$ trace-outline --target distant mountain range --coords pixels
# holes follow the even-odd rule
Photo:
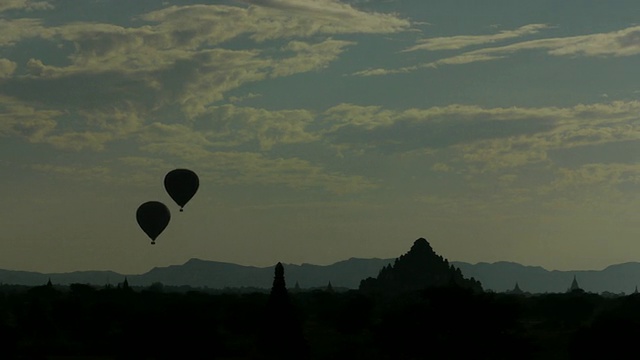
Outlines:
[[[270,288],[273,279],[274,267],[259,267],[245,266],[229,263],[191,259],[184,264],[155,268],[146,273],[138,275],[125,275],[110,271],[86,271],[46,274],[34,272],[0,270],[0,283],[34,286],[44,285],[50,278],[53,284],[67,285],[73,283],[100,285],[121,283],[126,276],[131,286],[147,286],[158,281],[164,285],[177,286],[206,287],[215,289],[247,287]],[[516,282],[523,291],[532,293],[563,292],[567,290],[575,276],[581,288],[589,292],[601,293],[606,291],[616,293],[631,293],[640,282],[640,263],[628,263],[612,265],[601,271],[549,271],[541,267],[523,265],[511,262],[504,262],[471,264],[463,262],[450,262],[460,269],[465,277],[473,277],[481,282],[484,289],[501,292],[513,289]],[[308,264],[297,265],[284,263],[287,287],[292,289],[297,281],[301,288],[325,287],[330,281],[332,286],[355,289],[359,286],[361,280],[370,277],[376,277],[382,267],[393,263],[395,259],[366,259],[353,258],[324,266]]]

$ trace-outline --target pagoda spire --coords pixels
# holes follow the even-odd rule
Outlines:
[[[330,281],[329,282],[326,288],[326,291],[330,293],[334,293],[334,290],[332,285]]]
[[[582,290],[579,286],[576,277],[576,275],[575,274],[572,282],[571,285],[567,291],[568,292],[578,291]]]
[[[274,278],[271,291],[271,296],[287,296],[287,292],[285,279],[284,274],[284,267],[279,261],[275,267],[275,271]]]
[[[296,315],[296,311],[290,299],[286,286],[284,271],[284,267],[279,261],[275,267],[272,289],[267,302],[264,326],[262,330],[262,335],[259,341],[261,342],[261,352],[268,359],[279,359],[283,360],[294,359],[299,359],[303,360],[307,358],[307,347],[301,324]],[[286,342],[282,341],[286,338]]]
[[[513,294],[522,294],[523,292],[519,286],[518,282],[516,282],[515,285],[514,289],[510,292]]]

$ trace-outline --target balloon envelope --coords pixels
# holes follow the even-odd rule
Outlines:
[[[139,206],[136,213],[136,218],[139,225],[142,229],[151,239],[153,244],[155,244],[155,239],[162,233],[169,223],[171,215],[169,210],[165,204],[157,201],[149,201]]]
[[[164,181],[164,185],[166,190],[173,200],[181,207],[180,211],[195,194],[199,187],[199,178],[193,171],[186,169],[175,169],[166,174]]]

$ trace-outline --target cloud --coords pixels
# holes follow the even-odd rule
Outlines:
[[[84,119],[86,126],[90,128],[109,132],[114,134],[114,136],[121,137],[134,133],[141,129],[145,121],[146,113],[131,104],[125,104],[120,107],[115,107],[107,109],[78,110],[78,116]]]
[[[167,47],[179,47],[188,46],[193,49],[203,43],[214,45],[245,34],[255,41],[261,42],[266,40],[307,37],[318,34],[328,35],[354,33],[393,33],[407,30],[410,25],[409,21],[390,14],[372,13],[358,10],[349,5],[338,1],[320,0],[265,0],[243,1],[251,6],[247,8],[218,5],[205,5],[173,6],[143,15],[140,19],[159,23],[158,27],[164,33],[170,33],[174,36],[163,38]]]
[[[495,56],[484,54],[464,54],[456,56],[439,60],[421,65],[420,67],[431,67],[436,68],[440,65],[459,65],[477,62],[497,60],[498,59],[504,58],[504,56]]]
[[[387,154],[405,153],[421,149],[447,149],[457,165],[461,165],[474,173],[491,172],[534,164],[553,164],[549,152],[561,149],[575,149],[587,146],[595,146],[632,141],[640,139],[640,127],[638,121],[640,101],[617,102],[601,103],[569,107],[509,108],[488,108],[466,105],[454,105],[422,109],[390,110],[375,106],[361,106],[350,104],[342,104],[327,110],[319,115],[320,132],[324,142],[336,147],[343,152],[348,149],[361,154],[372,152]]]
[[[188,164],[209,180],[220,185],[259,185],[282,186],[294,189],[318,188],[337,194],[358,192],[377,188],[378,184],[362,176],[345,174],[327,169],[321,165],[296,157],[270,157],[266,152],[274,145],[315,141],[318,135],[307,132],[305,128],[313,119],[313,115],[305,110],[292,110],[274,111],[225,105],[216,107],[210,107],[207,112],[192,120],[193,128],[187,124],[170,124],[154,123],[143,128],[136,135],[140,150],[151,158],[161,158],[170,163]],[[237,147],[250,142],[258,143],[263,152],[237,151]],[[216,150],[227,146],[233,149],[224,151]]]
[[[465,214],[474,221],[484,222],[489,221],[493,221],[503,222],[530,218],[531,214],[530,207],[523,211],[523,204],[532,204],[532,198],[528,192],[512,188],[504,188],[500,191],[482,192],[476,191],[472,194],[460,193],[446,193],[430,195],[416,196],[412,200],[421,205],[427,205],[427,210],[429,218],[435,218],[447,222],[460,217],[460,214]]]
[[[477,55],[510,54],[521,51],[530,50],[547,50],[547,54],[555,56],[578,56],[591,57],[600,56],[604,57],[609,56],[614,56],[614,57],[635,55],[640,53],[640,41],[636,41],[640,36],[640,26],[635,26],[617,31],[585,35],[567,37],[540,39],[521,42],[499,47],[495,47],[476,50],[466,53],[468,55]]]
[[[640,186],[640,164],[632,164],[610,163],[606,164],[600,163],[583,165],[577,168],[561,168],[557,170],[557,177],[550,186],[554,190],[558,190],[578,186],[590,186],[597,185],[598,187],[605,186],[612,186],[624,183],[632,183]]]
[[[107,178],[110,178],[111,170],[105,166],[66,166],[47,164],[35,164],[30,167],[35,170],[43,172],[59,174],[60,175],[69,176],[84,180],[91,180],[102,181]]]
[[[152,148],[166,147],[169,148],[176,147],[179,149],[172,152],[175,154],[184,157],[191,153],[196,157],[202,153],[206,153],[205,147],[213,145],[206,137],[204,133],[194,131],[190,126],[183,124],[166,124],[155,122],[145,127],[135,139],[142,144],[142,149],[145,150]]]
[[[26,18],[18,19],[6,19],[0,18],[0,46],[11,46],[25,39],[40,37],[49,37],[54,32],[42,25],[42,20]]]
[[[145,146],[144,150],[151,154],[157,155],[177,157],[191,164],[193,168],[198,168],[198,173],[211,182],[221,185],[258,185],[281,186],[297,190],[319,188],[331,193],[338,194],[356,193],[377,188],[378,184],[359,175],[347,175],[327,170],[319,165],[315,165],[306,160],[294,157],[288,158],[270,158],[260,153],[250,152],[234,152],[208,151],[201,147],[178,143],[166,144],[153,143]]]
[[[42,142],[57,126],[56,118],[62,115],[62,112],[53,110],[44,110],[38,109],[23,103],[16,99],[0,95],[0,136],[16,136],[27,140],[31,142]]]
[[[397,69],[384,69],[380,68],[376,69],[368,69],[355,72],[350,75],[363,77],[372,76],[377,76],[399,74],[404,74],[412,72],[422,68],[436,68],[441,65],[459,65],[477,62],[497,60],[505,56],[493,56],[485,54],[467,54],[469,53],[460,55],[442,59],[435,61],[418,65],[399,68]]]
[[[267,8],[276,9],[284,12],[304,15],[312,17],[333,19],[346,20],[355,19],[363,16],[363,13],[357,10],[350,5],[342,2],[331,0],[243,0],[243,2],[256,5]]]
[[[598,56],[628,56],[640,54],[640,26],[635,26],[618,31],[606,33],[555,39],[546,42],[542,40],[538,45],[534,42],[531,44],[523,44],[522,47],[541,45],[541,47],[549,49],[548,54],[556,56],[585,56],[589,57]]]
[[[514,136],[506,136],[493,139],[480,140],[459,145],[458,149],[463,155],[464,161],[480,165],[482,169],[494,171],[498,169],[525,165],[538,162],[549,162],[549,151],[559,149],[566,149],[637,140],[640,136],[640,126],[638,126],[638,113],[640,113],[640,102],[636,101],[625,102],[617,101],[605,104],[578,105],[567,108],[553,108],[521,109],[527,112],[537,112],[539,117],[552,119],[552,125],[549,129],[533,133]]]
[[[144,50],[140,56],[157,56],[156,52],[166,55],[177,55],[184,51],[204,50],[245,34],[257,41],[282,38],[307,37],[316,34],[371,33],[385,33],[403,31],[409,27],[409,22],[391,15],[363,12],[336,1],[304,0],[306,1],[256,1],[260,6],[241,7],[217,5],[208,5],[174,6],[144,14],[139,18],[153,24],[135,28],[126,28],[107,24],[79,23],[56,28],[57,32],[63,39],[78,42],[81,54],[95,54],[97,58],[104,58],[115,53],[127,53],[131,56],[137,56],[135,50]]]
[[[105,150],[108,143],[114,141],[120,141],[124,140],[141,129],[145,120],[132,106],[128,107],[116,108],[105,110],[94,109],[94,111],[78,110],[73,119],[81,119],[84,126],[85,130],[81,131],[75,130],[64,130],[49,134],[43,141],[59,149],[78,151],[88,150],[95,151],[101,151]],[[64,124],[70,118],[58,120],[60,124]]]
[[[173,69],[166,74],[167,78],[162,87],[168,101],[174,100],[180,104],[185,114],[190,117],[196,116],[206,111],[206,106],[214,102],[224,99],[224,93],[240,86],[245,83],[258,81],[266,78],[272,63],[269,59],[260,58],[257,51],[235,51],[220,49],[203,51],[196,55],[190,60],[178,63]]]
[[[293,75],[293,74],[323,69],[328,66],[328,64],[337,59],[339,55],[343,52],[345,47],[356,44],[354,42],[333,40],[329,39],[320,43],[312,44],[299,41],[293,41],[288,43],[282,50],[285,52],[292,52],[296,55],[279,61],[276,61],[271,72],[271,76],[276,77]]]
[[[555,211],[562,210],[569,211],[573,214],[577,212],[592,211],[606,207],[609,215],[616,219],[628,219],[635,222],[635,216],[629,216],[637,212],[638,192],[640,188],[640,164],[612,163],[592,163],[574,167],[562,167],[554,169],[552,180],[538,187],[537,192],[539,198],[545,199],[544,204],[548,209]]]
[[[542,114],[533,109],[503,108],[492,108],[486,109],[478,106],[462,105],[454,105],[424,109],[390,110],[375,106],[361,106],[350,104],[342,104],[326,110],[323,114],[323,134],[328,140],[336,143],[388,152],[401,152],[424,148],[438,149],[462,143],[517,134],[532,133],[545,130],[552,126],[551,122]]]
[[[370,130],[382,126],[388,126],[396,122],[399,113],[390,110],[386,110],[379,106],[363,106],[351,104],[341,104],[328,109],[324,113],[324,121],[331,126],[328,132],[335,132],[339,129],[346,126],[353,126]]]
[[[512,139],[498,139],[486,140],[471,144],[460,145],[459,151],[462,155],[462,159],[466,162],[480,166],[480,171],[495,171],[504,168],[511,168],[536,163],[544,162],[548,160],[547,148],[543,146],[537,146],[533,144],[526,144],[529,138],[523,137]]]
[[[368,69],[352,73],[356,76],[377,76],[412,72],[424,68],[435,68],[441,65],[457,65],[501,59],[518,52],[524,51],[545,50],[548,55],[553,56],[594,57],[620,57],[640,54],[640,26],[635,26],[617,31],[585,35],[524,41],[498,47],[492,47],[475,50],[430,62],[396,69]]]
[[[177,103],[190,118],[206,111],[207,105],[224,99],[225,93],[246,83],[259,81],[269,77],[288,76],[297,73],[318,70],[324,68],[338,57],[351,42],[328,39],[322,42],[310,44],[298,41],[291,42],[282,49],[282,56],[274,57],[262,56],[259,50],[229,50],[216,48],[185,53],[180,57],[178,53],[165,55],[170,56],[177,55],[172,59],[159,59],[155,61],[148,57],[142,62],[135,61],[141,54],[135,55],[130,58],[129,53],[138,51],[125,46],[116,52],[96,58],[96,51],[87,51],[87,57],[77,54],[73,57],[76,64],[64,67],[45,65],[41,60],[31,59],[26,66],[32,77],[16,80],[8,89],[24,88],[29,83],[48,83],[47,87],[60,87],[62,83],[83,79],[80,86],[62,86],[71,91],[82,88],[82,93],[77,96],[67,96],[66,99],[81,99],[101,92],[106,93],[99,97],[103,101],[126,98],[127,101],[150,100],[157,105]],[[89,91],[83,88],[92,84],[100,84],[99,88]],[[22,96],[34,97],[33,93],[23,93]],[[125,83],[129,83],[124,92],[123,89]],[[48,94],[43,94],[41,98],[46,99]],[[61,95],[49,94],[48,97]],[[46,88],[42,84],[37,88]],[[56,99],[56,103],[65,102]]]
[[[31,73],[38,76],[57,77],[77,73],[118,71],[129,74],[141,73],[165,69],[173,65],[179,60],[188,59],[192,56],[188,47],[165,47],[171,45],[164,42],[165,38],[172,35],[162,33],[150,26],[145,26],[138,28],[129,28],[110,24],[82,23],[78,22],[55,27],[43,28],[37,33],[30,33],[29,36],[37,36],[53,42],[72,42],[76,50],[68,56],[72,64],[65,66],[49,66],[42,64],[42,60],[33,60]]]
[[[85,129],[51,134],[50,143],[59,148],[81,150],[103,150],[108,143],[140,127],[140,121],[130,129],[117,131],[99,126],[87,115],[90,110],[103,113],[123,103],[130,103],[149,112],[178,105],[189,119],[206,113],[209,105],[224,100],[226,93],[247,83],[305,72],[321,70],[337,59],[354,42],[330,39],[310,42],[290,39],[322,34],[328,35],[348,33],[387,33],[407,30],[410,23],[394,15],[366,12],[337,1],[248,1],[249,6],[202,5],[172,6],[140,15],[136,20],[144,22],[138,27],[128,27],[109,23],[79,22],[48,26],[40,19],[0,20],[0,46],[13,46],[23,40],[37,38],[57,47],[63,53],[68,51],[67,62],[51,63],[45,58],[32,58],[24,66],[27,76],[13,77],[3,84],[3,93],[27,103],[67,111],[74,108],[87,122]],[[292,141],[286,130],[281,131],[272,136],[264,132],[258,135],[261,147],[266,150],[279,141]],[[45,9],[45,2],[15,1],[3,2],[3,9]],[[221,43],[244,36],[254,40],[244,49],[227,49],[220,47]],[[18,65],[10,59],[1,59],[0,64],[0,78],[6,78],[15,73]],[[260,50],[258,42],[279,39],[290,40],[282,47]]]
[[[241,96],[229,96],[227,100],[231,103],[239,103],[248,100],[261,97],[263,95],[250,92],[248,94]]]
[[[193,118],[204,111],[207,105],[224,99],[225,93],[246,83],[322,69],[338,58],[345,48],[356,43],[347,41],[328,39],[311,43],[297,40],[290,41],[284,46],[267,51],[256,49],[239,49],[233,50],[216,47],[222,42],[247,34],[277,38],[303,37],[310,33],[339,33],[343,31],[366,32],[372,29],[358,29],[358,23],[353,27],[332,31],[316,28],[312,19],[305,18],[301,23],[312,26],[314,31],[308,30],[298,34],[293,28],[285,34],[269,34],[261,26],[271,26],[273,19],[263,13],[264,9],[260,7],[245,8],[213,5],[196,5],[181,7],[171,7],[143,15],[141,19],[152,24],[132,28],[109,24],[80,22],[45,28],[40,21],[29,19],[0,23],[0,29],[6,27],[8,32],[0,33],[0,44],[10,45],[29,37],[37,37],[60,45],[72,43],[74,49],[68,57],[70,64],[60,65],[47,64],[43,59],[34,58],[27,61],[26,68],[29,77],[16,80],[9,89],[22,86],[18,83],[31,83],[48,79],[83,79],[82,87],[97,83],[102,85],[95,93],[106,92],[125,95],[119,83],[137,83],[133,98],[155,98],[155,105],[176,103],[182,106],[184,113]],[[345,14],[367,18],[367,13],[354,10]],[[286,16],[291,21],[302,21],[295,13]],[[317,20],[324,24],[328,21],[323,15]],[[103,100],[111,99],[115,96],[98,96]],[[64,86],[68,89],[81,88],[76,86]],[[94,92],[84,91],[81,97]],[[261,25],[260,18],[269,24]],[[87,79],[94,76],[95,80]]]
[[[448,172],[452,171],[452,167],[444,163],[436,163],[432,166],[432,170],[438,172]]]
[[[354,43],[329,39],[318,43],[312,44],[298,41],[290,42],[282,49],[285,56],[271,57],[263,57],[256,51],[235,51],[215,49],[208,51],[204,51],[197,57],[196,64],[179,66],[183,73],[179,81],[184,84],[182,92],[173,96],[182,104],[184,112],[191,118],[205,112],[207,105],[223,99],[226,92],[239,87],[244,83],[262,80],[268,76],[273,77],[289,76],[297,73],[320,70],[326,67],[343,52],[343,48]]]
[[[304,143],[318,140],[320,136],[311,132],[306,128],[315,120],[315,115],[307,110],[287,110],[271,111],[263,109],[244,107],[239,107],[232,105],[210,106],[206,112],[194,120],[194,130],[204,135],[211,145],[222,147],[238,146],[252,142],[257,142],[261,150],[268,151],[274,146],[284,144]]]
[[[83,150],[90,150],[99,151],[104,150],[107,143],[117,140],[123,140],[140,129],[144,121],[140,113],[135,108],[128,106],[103,110],[97,109],[90,111],[79,109],[72,111],[64,111],[35,107],[12,97],[0,96],[0,136],[13,136],[25,139],[33,143],[40,143],[49,144],[58,149],[78,151]]]
[[[16,63],[7,59],[0,58],[0,79],[10,77],[15,71],[17,67]]]
[[[48,1],[43,1],[21,0],[3,0],[0,4],[0,12],[9,10],[24,9],[29,11],[40,10],[49,10],[55,7]]]
[[[249,8],[248,12],[257,18],[256,25],[261,31],[256,33],[251,37],[258,41],[277,38],[294,36],[299,37],[307,37],[317,33],[324,34],[359,33],[393,33],[407,30],[410,26],[410,22],[391,14],[364,12],[342,2],[333,0],[245,0],[246,3],[257,5]]]
[[[336,172],[328,171],[322,167],[298,158],[278,159],[268,159],[259,154],[251,153],[228,153],[214,155],[214,157],[222,156],[225,163],[232,162],[240,174],[235,180],[232,176],[230,181],[238,181],[244,183],[252,183],[277,185],[282,184],[295,189],[323,188],[327,191],[336,194],[356,193],[377,188],[378,184],[359,175],[347,175]]]
[[[434,51],[439,50],[456,50],[471,46],[497,42],[501,41],[538,33],[541,30],[549,28],[547,24],[529,24],[514,30],[509,30],[501,31],[497,34],[483,35],[466,35],[446,37],[439,37],[420,40],[418,44],[403,51],[407,52],[422,50]]]
[[[364,77],[369,76],[379,76],[396,74],[407,73],[417,70],[420,67],[416,66],[409,67],[405,67],[397,69],[388,69],[378,68],[372,69],[372,68],[359,71],[355,72],[350,75],[354,76],[360,76]]]
[[[91,132],[87,131],[85,132],[67,132],[60,135],[52,135],[47,138],[46,142],[57,148],[76,151],[87,150],[92,150],[97,151],[104,150],[106,142],[113,140],[113,135],[105,132]]]

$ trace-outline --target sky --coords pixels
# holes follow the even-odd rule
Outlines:
[[[0,0],[0,227],[0,269],[52,272],[105,269],[133,275],[195,258],[264,267],[278,262],[328,264],[351,258],[394,258],[406,252],[417,238],[425,237],[437,253],[452,261],[479,262],[511,261],[561,270],[588,270],[640,259],[640,2],[633,0],[590,1],[512,0],[252,0],[224,1],[168,0]],[[176,168],[192,169],[200,178],[200,188],[181,213],[163,187],[164,175]],[[146,201],[161,201],[171,210],[171,221],[153,246],[136,221],[136,209]]]

